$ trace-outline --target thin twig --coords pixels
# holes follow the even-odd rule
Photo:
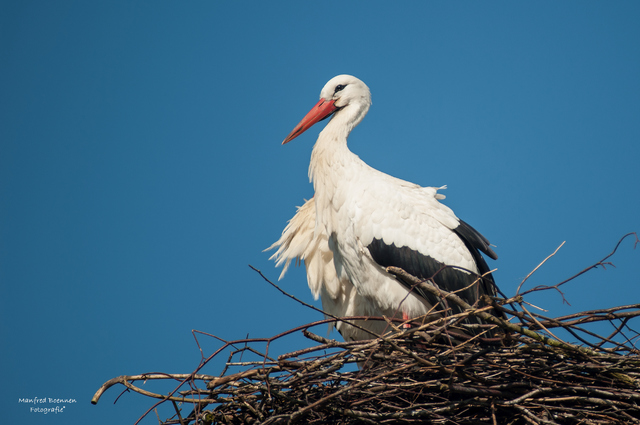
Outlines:
[[[409,329],[396,326],[400,319],[358,317],[330,318],[299,326],[268,338],[244,338],[232,341],[201,331],[192,331],[201,357],[198,367],[190,374],[153,373],[118,377],[104,383],[91,400],[95,404],[106,390],[119,383],[127,393],[135,392],[157,400],[137,421],[154,411],[159,420],[158,407],[169,400],[175,413],[163,425],[307,423],[313,425],[328,423],[358,424],[363,423],[487,423],[540,424],[573,423],[607,424],[640,422],[640,352],[635,346],[640,335],[632,328],[640,315],[640,304],[592,310],[555,318],[547,317],[526,308],[525,292],[508,299],[483,297],[477,305],[469,305],[454,292],[444,291],[427,281],[420,280],[399,269],[389,269],[411,285],[441,298],[446,309],[432,315],[429,322],[421,324],[418,317]],[[313,327],[339,321],[387,320],[390,332],[370,340],[342,342],[322,337],[312,332]],[[269,355],[270,344],[300,332],[316,345],[277,355]],[[213,376],[203,372],[212,359],[224,356],[228,354],[222,374]],[[175,389],[166,393],[138,386],[140,380],[152,387],[158,380],[177,383]],[[558,328],[564,329],[585,345],[563,342],[549,331]],[[611,330],[601,337],[583,326],[598,322],[609,325]],[[206,337],[220,342],[221,346],[208,356],[199,340]],[[506,331],[489,338],[483,335],[498,328]],[[608,264],[609,255],[592,267]],[[229,373],[231,366],[243,368],[238,372]],[[185,406],[191,406],[189,415],[182,414]],[[362,366],[354,371],[354,362]],[[539,333],[539,328],[552,337]],[[511,322],[517,318],[520,326]]]

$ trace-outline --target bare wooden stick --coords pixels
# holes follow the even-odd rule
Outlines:
[[[203,360],[191,374],[144,374],[117,377],[103,384],[91,400],[95,404],[107,389],[120,383],[127,392],[135,392],[157,401],[146,412],[155,411],[160,422],[159,408],[164,402],[174,416],[164,421],[164,425],[224,424],[337,423],[351,424],[370,423],[530,423],[534,424],[571,423],[611,424],[640,422],[640,352],[636,347],[640,334],[633,330],[640,315],[640,304],[592,310],[556,318],[546,317],[528,308],[522,294],[508,299],[484,298],[481,307],[467,304],[454,292],[447,292],[407,274],[401,269],[389,269],[404,280],[445,299],[449,306],[458,305],[462,311],[453,315],[450,310],[432,315],[430,322],[421,324],[417,318],[410,329],[397,328],[394,318],[380,318],[368,320],[387,320],[392,331],[366,341],[339,342],[312,333],[312,327],[339,320],[348,322],[366,318],[331,318],[299,326],[268,338],[247,338],[230,341],[199,331],[193,332]],[[301,332],[317,345],[278,355],[269,355],[270,343]],[[554,339],[537,331],[563,328],[587,346]],[[211,359],[228,353],[223,374],[216,376],[203,373]],[[612,330],[601,337],[582,326],[596,322],[610,322]],[[223,344],[208,356],[197,339],[209,337]],[[177,383],[175,389],[166,393],[152,389],[158,379]],[[482,333],[490,328],[506,330],[492,338],[483,338]],[[244,367],[240,372],[228,373],[227,366]],[[488,325],[465,319],[476,316]],[[150,381],[143,390],[136,381]],[[351,364],[364,365],[356,371]],[[519,325],[510,322],[517,317]],[[245,354],[258,357],[246,359]]]

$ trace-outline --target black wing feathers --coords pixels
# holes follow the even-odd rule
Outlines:
[[[459,226],[453,230],[466,245],[481,251],[491,258],[497,261],[498,255],[490,248],[490,244],[488,240],[476,230],[465,222],[461,220]],[[473,248],[469,250],[473,252]]]
[[[411,274],[421,279],[432,279],[441,289],[455,293],[471,305],[475,304],[482,294],[496,296],[496,289],[493,277],[489,274],[473,285],[479,276],[454,267],[449,267],[438,261],[406,246],[398,247],[393,244],[389,245],[379,239],[374,239],[368,248],[375,262],[385,268],[391,266],[399,267]],[[481,276],[490,270],[480,250],[493,259],[497,259],[495,252],[490,248],[488,240],[465,222],[460,221],[460,225],[453,231],[465,245],[473,257]],[[439,305],[442,301],[433,295],[416,287],[415,292],[424,298],[433,306]],[[454,314],[461,312],[461,308],[452,303],[449,306]],[[406,286],[410,287],[409,283],[399,280]]]

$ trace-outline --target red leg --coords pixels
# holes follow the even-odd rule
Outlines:
[[[407,313],[403,311],[402,315],[403,321],[405,321],[409,320],[409,317]],[[408,323],[404,323],[406,324],[403,324],[403,328],[406,329],[412,328],[410,327],[412,326]]]

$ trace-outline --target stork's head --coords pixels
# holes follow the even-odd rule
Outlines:
[[[348,75],[338,75],[327,82],[321,92],[319,101],[292,131],[283,142],[283,144],[287,143],[297,137],[316,123],[329,117],[335,114],[340,116],[344,121],[344,125],[349,127],[349,131],[359,123],[367,112],[371,104],[371,97],[369,89],[362,81],[355,77]]]

